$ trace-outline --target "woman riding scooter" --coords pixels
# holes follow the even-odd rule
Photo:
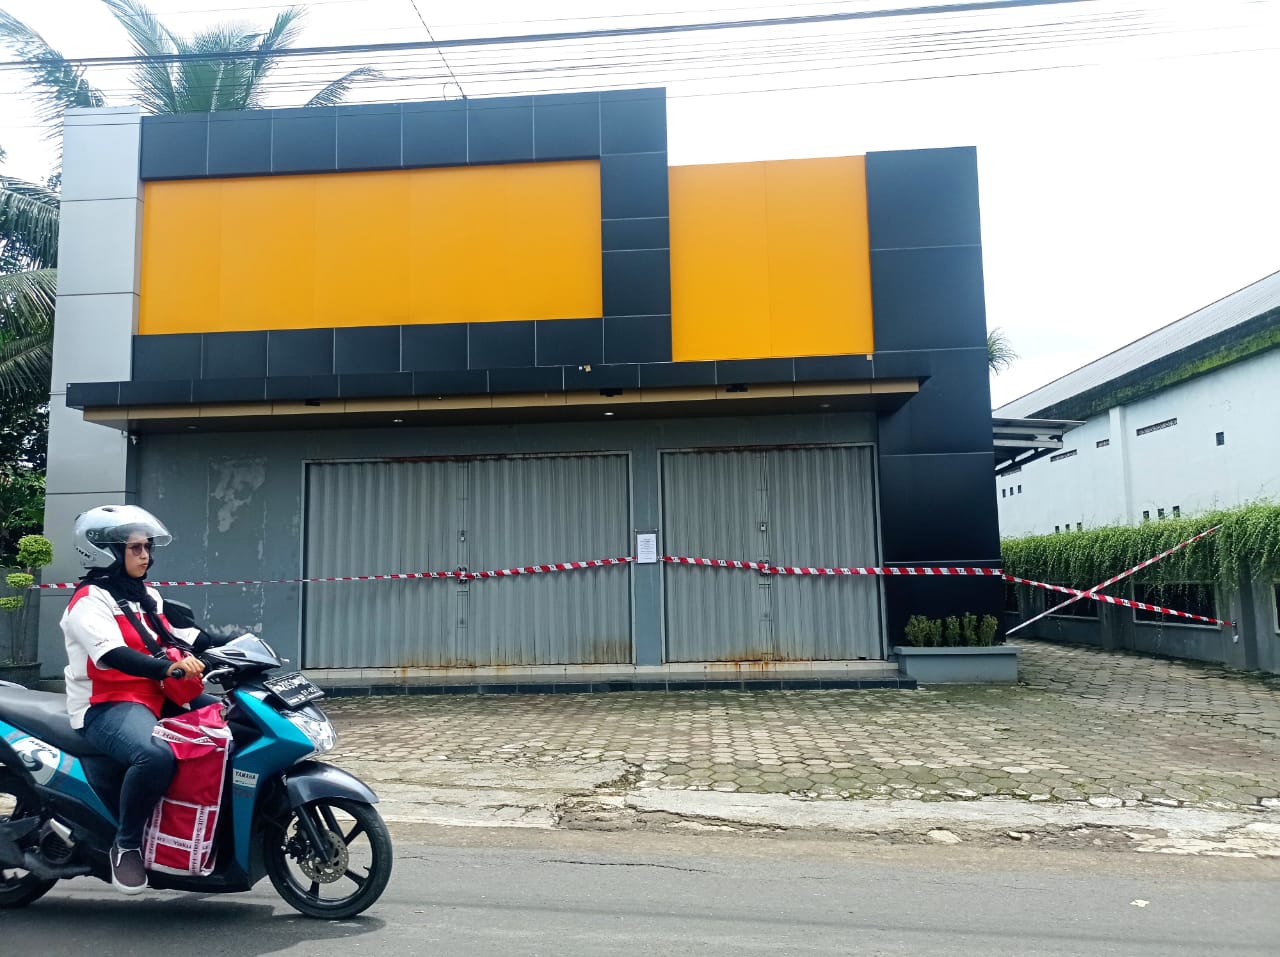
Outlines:
[[[69,661],[65,670],[67,705],[71,723],[91,745],[126,767],[119,802],[118,829],[110,857],[112,884],[125,894],[138,894],[148,886],[141,849],[144,825],[175,775],[176,762],[170,745],[151,735],[158,719],[178,712],[173,700],[187,700],[192,709],[217,700],[198,693],[204,665],[196,656],[218,641],[196,628],[172,628],[164,617],[162,596],[144,583],[155,550],[173,539],[163,524],[145,509],[130,505],[107,505],[90,509],[77,517],[74,528],[75,549],[86,571],[61,620]],[[185,682],[187,694],[175,694],[175,685]],[[177,656],[166,650],[180,646]]]

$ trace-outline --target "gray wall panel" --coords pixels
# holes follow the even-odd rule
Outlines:
[[[160,551],[157,576],[164,579],[284,579],[302,577],[306,569],[303,534],[308,463],[333,464],[395,459],[411,461],[519,453],[581,455],[605,448],[628,453],[635,528],[662,529],[659,472],[662,449],[871,443],[875,437],[873,414],[811,416],[751,416],[698,419],[411,428],[289,429],[249,433],[192,432],[138,435],[138,503],[157,512],[174,533],[174,544]],[[165,593],[192,603],[202,621],[259,632],[296,665],[302,663],[302,586],[291,584],[166,588]],[[622,572],[635,580],[631,600],[636,662],[658,664],[665,652],[664,567],[649,564]],[[50,617],[42,617],[42,651],[48,675],[66,663],[54,612],[59,602],[49,601]],[[430,614],[435,614],[442,594],[453,594],[439,614],[460,612],[456,584],[406,581],[404,592],[420,591],[431,599]],[[223,468],[250,461],[261,463],[261,483],[215,480]],[[362,574],[394,572],[422,563],[396,553],[377,565],[344,566]],[[481,566],[472,557],[459,555],[456,542],[427,567]],[[380,585],[367,581],[332,585],[350,598]],[[464,650],[440,640],[431,653],[463,660]],[[436,635],[438,626],[415,621],[411,605],[403,629],[415,624],[423,634]],[[598,555],[551,555],[540,551],[527,561],[603,557]],[[605,581],[615,570],[578,572],[588,581]],[[624,548],[615,552],[612,542],[604,554],[630,554],[635,545],[627,534]],[[358,518],[369,510],[356,503],[346,509]],[[397,662],[411,649],[393,648]],[[679,551],[660,539],[663,553]],[[373,660],[359,660],[351,667],[375,665]],[[58,521],[58,528],[69,530],[70,518]],[[497,563],[512,563],[504,553]]]

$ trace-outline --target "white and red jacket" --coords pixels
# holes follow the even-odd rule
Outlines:
[[[148,678],[133,676],[97,664],[103,654],[124,646],[149,656],[149,649],[115,600],[104,588],[90,584],[80,586],[73,595],[61,620],[69,662],[64,672],[68,710],[73,728],[82,728],[86,711],[93,704],[117,701],[129,701],[144,704],[158,717],[166,699],[160,681]],[[163,616],[163,602],[157,590],[148,587],[147,592],[154,602],[160,619],[173,635],[192,644],[201,633],[195,628],[173,628]],[[150,630],[144,611],[139,603],[128,603],[137,620],[157,644],[163,643]]]

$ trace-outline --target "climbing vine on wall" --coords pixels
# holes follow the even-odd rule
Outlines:
[[[1222,526],[1216,533],[1153,565],[1135,577],[1140,581],[1154,584],[1183,581],[1214,582],[1226,588],[1235,588],[1243,575],[1280,575],[1280,504],[1258,503],[1227,510],[1212,511],[1195,517],[1170,518],[1134,526],[1114,526],[1082,531],[1003,540],[1001,548],[1005,570],[1013,575],[1052,583],[1065,582],[1081,588],[1096,584],[1214,526]]]

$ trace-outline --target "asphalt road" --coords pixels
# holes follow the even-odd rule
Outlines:
[[[328,923],[302,919],[278,901],[266,880],[253,893],[217,898],[157,892],[128,900],[87,879],[61,886],[25,911],[0,911],[0,952],[17,955],[234,955],[367,953],[385,957],[404,955],[597,955],[630,951],[651,955],[965,955],[1273,955],[1280,944],[1280,861],[1215,859],[1025,848],[877,846],[815,836],[798,839],[725,835],[580,832],[420,827],[398,833],[396,869],[385,897],[361,919]]]

